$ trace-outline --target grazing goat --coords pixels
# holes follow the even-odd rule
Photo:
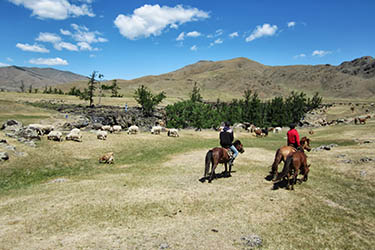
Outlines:
[[[66,137],[66,140],[70,140],[80,142],[82,142],[82,135],[80,129],[76,128],[72,129]]]
[[[63,141],[62,132],[58,131],[51,131],[47,136],[47,138],[48,140],[61,141],[59,142]]]
[[[105,154],[99,158],[99,163],[103,163],[112,164],[114,163],[114,153],[112,152],[110,152]]]
[[[108,133],[106,131],[102,131],[100,130],[98,131],[97,132],[97,139],[104,140],[108,139],[107,138]]]
[[[128,130],[128,134],[137,134],[139,131],[139,127],[135,125],[133,125],[129,127]]]

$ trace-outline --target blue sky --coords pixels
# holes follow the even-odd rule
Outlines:
[[[329,63],[334,65],[363,56],[375,56],[375,24],[375,0],[215,0],[181,0],[147,1],[133,0],[0,0],[0,28],[2,32],[0,43],[0,66],[12,65],[34,67],[51,67],[88,76],[94,70],[99,71],[108,80],[116,78],[131,79],[147,75],[156,75],[169,72],[201,60],[222,60],[243,57],[268,65],[321,64]]]

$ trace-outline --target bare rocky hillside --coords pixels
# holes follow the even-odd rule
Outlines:
[[[75,81],[86,80],[87,77],[70,72],[66,71],[62,71],[51,68],[45,68],[9,66],[10,67],[0,67],[0,89],[8,90],[13,91],[20,91],[21,86],[22,82],[27,90],[31,84],[33,88],[38,88],[40,89],[46,86],[52,86],[71,82]]]

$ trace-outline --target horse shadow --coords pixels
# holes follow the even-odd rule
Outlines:
[[[231,173],[224,171],[220,173],[216,174],[215,175],[214,179],[229,178],[233,176],[230,174],[233,173],[237,172],[232,170]],[[200,178],[199,180],[202,184],[203,183],[207,180],[208,181],[210,177],[210,173],[208,176]]]
[[[272,190],[276,190],[282,188],[286,188],[288,183],[288,180],[287,179],[283,179],[283,180],[276,182],[273,183],[273,185]],[[273,177],[273,174],[270,172],[264,179],[268,181],[272,181]]]

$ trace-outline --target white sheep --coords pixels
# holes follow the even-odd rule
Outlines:
[[[54,130],[54,126],[52,125],[35,124],[29,124],[28,127],[32,129],[37,130],[38,134],[41,135],[47,134]]]
[[[100,128],[104,131],[107,131],[111,133],[112,133],[113,130],[111,126],[109,125],[104,125]]]
[[[80,129],[76,128],[74,128],[74,130],[73,128],[67,136],[66,135],[66,140],[70,140],[80,142],[82,142],[82,135]]]
[[[157,126],[153,126],[151,129],[151,134],[159,135],[161,133],[162,129],[162,127],[158,125]]]
[[[113,133],[116,133],[119,132],[117,133],[121,132],[122,128],[120,125],[114,125],[112,128]]]
[[[104,140],[106,140],[108,133],[106,131],[102,131],[101,130],[97,131],[97,139]]]
[[[282,128],[280,127],[275,127],[273,131],[273,133],[280,133],[282,130]]]
[[[139,127],[135,125],[133,125],[129,127],[128,130],[128,134],[137,134],[139,131]]]
[[[168,132],[168,136],[173,137],[179,137],[179,134],[177,129],[173,128],[171,129],[169,129]]]
[[[61,141],[59,142],[63,141],[62,132],[58,131],[51,131],[47,136],[47,138],[48,140]]]

